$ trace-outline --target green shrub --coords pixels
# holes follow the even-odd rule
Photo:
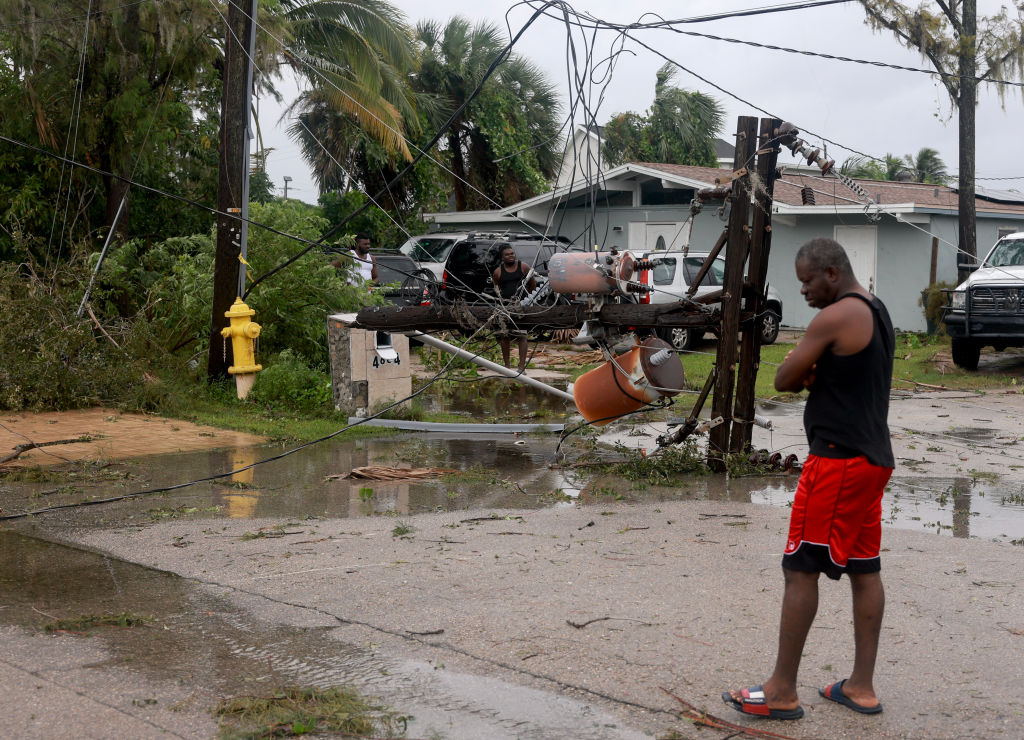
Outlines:
[[[8,263],[0,265],[0,365],[0,409],[71,409],[101,404],[120,406],[147,406],[160,400],[159,382],[147,372],[150,368],[148,349],[151,345],[151,338],[144,323],[120,319],[105,322],[100,330],[87,313],[80,319],[75,316],[82,285],[89,275],[81,263],[63,263],[55,273],[47,277],[39,277],[29,268]]]
[[[102,269],[92,302],[100,316],[143,316],[151,323],[154,337],[166,353],[186,352],[189,357],[201,358],[208,354],[216,242],[214,233],[174,238],[147,246],[138,239],[115,245]],[[245,300],[262,328],[258,349],[268,357],[289,348],[310,367],[326,367],[328,360],[325,319],[330,312],[354,311],[364,305],[382,300],[360,287],[346,284],[346,273],[336,270],[320,248],[314,248],[284,269],[262,281]],[[250,217],[257,222],[304,240],[315,240],[326,224],[314,208],[298,201],[250,204]],[[254,226],[249,229],[247,256],[249,279],[256,279],[302,250],[307,243]]]
[[[945,291],[955,287],[951,282],[935,282],[922,292],[919,304],[923,307],[929,334],[945,334],[945,325],[943,321],[945,313],[944,308],[948,302],[948,295]]]
[[[285,350],[265,364],[264,370],[257,374],[256,381],[249,398],[256,402],[272,408],[305,412],[332,410],[333,400],[330,378],[324,373],[309,367],[303,360],[290,350]]]

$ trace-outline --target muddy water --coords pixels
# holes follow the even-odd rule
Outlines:
[[[143,522],[182,517],[280,518],[412,515],[423,512],[533,508],[564,505],[598,505],[613,501],[690,500],[725,500],[789,506],[796,484],[796,475],[749,477],[694,476],[673,487],[656,487],[607,476],[595,476],[589,469],[551,466],[558,439],[551,435],[476,435],[470,440],[429,433],[320,444],[220,480],[123,502],[47,515],[80,526],[98,523]],[[901,476],[892,481],[883,501],[885,525],[949,535],[1024,542],[1024,490],[1013,489],[997,479],[950,478]],[[286,448],[267,446],[212,452],[206,451],[140,458],[117,466],[117,480],[65,486],[51,480],[36,482],[0,481],[0,503],[8,514],[25,505],[26,493],[33,510],[50,504],[121,495],[142,489],[175,484],[232,470],[281,454]],[[435,467],[453,471],[425,481],[389,482],[337,478],[355,468],[369,465]]]
[[[568,736],[598,740],[640,740],[646,735],[615,726],[613,719],[592,706],[548,692],[511,685],[499,679],[470,677],[416,661],[397,660],[378,654],[373,646],[347,644],[332,634],[342,622],[321,611],[310,613],[277,605],[259,604],[292,612],[292,618],[315,626],[298,628],[261,621],[205,587],[174,576],[87,551],[0,530],[0,624],[42,634],[43,625],[56,619],[125,612],[150,618],[146,625],[129,628],[95,627],[85,631],[55,633],[47,639],[100,642],[108,658],[87,666],[93,670],[115,669],[140,672],[155,686],[170,682],[191,692],[191,698],[180,705],[183,711],[206,712],[226,695],[267,695],[277,686],[353,686],[366,696],[379,698],[397,711],[415,716],[408,729],[411,737],[441,736],[454,740],[530,738],[554,740]],[[159,695],[152,701],[166,704],[166,697]]]
[[[442,387],[432,387],[419,397],[427,410],[463,416],[470,420],[481,420],[481,415],[519,421],[527,421],[536,419],[557,420],[576,415],[576,410],[562,398],[536,388],[518,383],[510,379],[494,377],[464,384],[447,385]],[[564,391],[567,384],[563,381],[544,381]],[[482,399],[488,404],[488,408],[481,408]]]

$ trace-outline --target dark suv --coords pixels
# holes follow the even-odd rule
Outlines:
[[[535,270],[538,284],[546,281],[548,260],[554,253],[570,248],[567,240],[561,237],[550,240],[543,240],[535,236],[526,234],[470,234],[466,239],[456,244],[448,255],[442,278],[441,299],[446,302],[464,300],[471,303],[488,302],[497,299],[491,275],[500,263],[501,252],[507,246],[512,246],[518,259]]]

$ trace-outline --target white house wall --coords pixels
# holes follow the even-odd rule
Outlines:
[[[924,331],[927,327],[919,295],[929,284],[933,233],[940,238],[937,260],[937,281],[956,282],[956,253],[951,244],[958,242],[956,217],[941,213],[912,215],[914,225],[899,222],[889,215],[883,215],[880,222],[870,222],[861,214],[787,214],[774,220],[767,280],[780,292],[783,302],[783,325],[803,329],[817,312],[803,301],[794,272],[795,255],[800,246],[816,236],[832,237],[836,225],[877,225],[876,292],[889,309],[895,328],[905,331]],[[643,250],[645,245],[631,243],[630,223],[682,221],[689,215],[687,206],[658,206],[601,208],[595,210],[576,208],[556,213],[547,234],[567,236],[580,246]],[[704,252],[712,247],[726,226],[713,206],[706,206],[694,221],[689,249]],[[1014,226],[1024,231],[1024,217],[989,217],[978,214],[978,252],[984,255],[997,238],[998,229]],[[540,224],[543,214],[536,208],[529,213],[530,221]],[[632,233],[635,242],[646,230],[634,226]],[[498,231],[509,230],[509,224],[496,222],[493,226]],[[470,230],[485,231],[485,224],[473,224]]]

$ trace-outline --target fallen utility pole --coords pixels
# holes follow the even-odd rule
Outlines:
[[[410,337],[428,345],[471,361],[485,368],[569,401],[575,404],[575,400],[572,394],[549,385],[527,375],[523,372],[518,372],[492,362],[478,355],[419,331],[405,332]]]
[[[710,428],[698,422],[703,405],[713,387],[713,405],[708,460],[713,470],[724,471],[726,456],[749,449],[753,424],[764,422],[755,417],[755,383],[760,361],[761,331],[764,318],[766,277],[771,243],[771,219],[779,144],[805,155],[808,163],[820,165],[823,175],[831,171],[835,163],[799,141],[796,127],[773,118],[759,119],[741,116],[737,124],[735,171],[715,179],[714,187],[697,190],[690,212],[694,217],[708,201],[723,201],[722,213],[729,211],[728,223],[684,295],[677,302],[664,304],[620,302],[648,292],[647,271],[655,268],[650,256],[641,258],[613,247],[585,262],[575,257],[552,258],[549,276],[554,293],[576,296],[576,302],[551,306],[497,305],[493,303],[367,308],[359,312],[355,327],[382,331],[439,330],[476,331],[486,327],[495,332],[516,329],[542,331],[577,328],[589,321],[590,336],[608,355],[613,344],[627,332],[685,328],[711,330],[719,337],[716,364],[706,385],[685,424],[658,443],[676,444],[698,429]],[[696,292],[724,248],[725,272],[722,289],[696,298]]]
[[[665,304],[607,304],[596,310],[585,304],[573,304],[561,306],[510,306],[503,309],[509,320],[518,329],[551,329],[578,328],[585,321],[590,320],[611,326],[641,328],[700,327],[709,330],[718,328],[719,316],[717,309],[697,308],[718,301],[722,298],[721,292],[717,291],[688,302]],[[494,307],[490,305],[472,305],[458,303],[421,306],[364,308],[358,312],[354,328],[385,331],[403,331],[415,327],[419,330],[475,330],[494,317]],[[741,321],[750,321],[753,315],[741,315]]]

